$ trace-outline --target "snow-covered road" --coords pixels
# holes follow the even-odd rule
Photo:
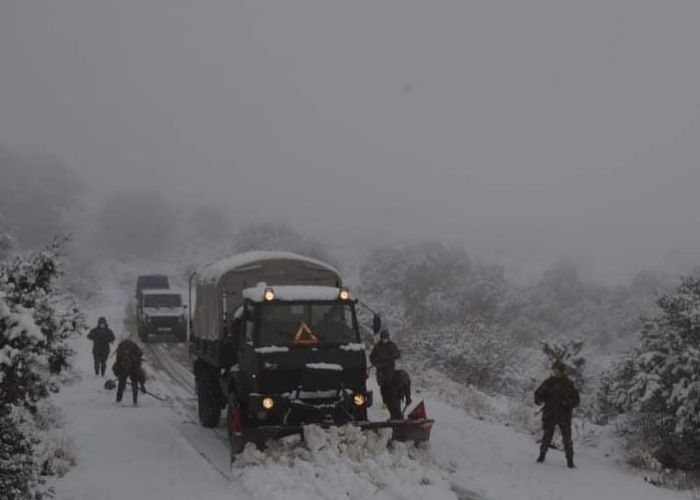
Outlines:
[[[89,341],[75,338],[77,380],[54,398],[66,414],[66,431],[73,441],[77,464],[66,476],[54,482],[57,500],[202,500],[357,499],[508,500],[512,499],[571,500],[610,499],[671,500],[692,498],[688,493],[665,490],[647,484],[624,464],[618,450],[610,444],[596,448],[576,447],[577,470],[568,470],[560,453],[552,450],[545,465],[534,462],[538,449],[531,436],[521,434],[508,427],[471,418],[462,409],[448,405],[437,395],[423,393],[431,417],[436,419],[430,447],[418,448],[399,443],[387,450],[386,437],[352,430],[307,431],[305,442],[293,437],[273,444],[263,453],[249,447],[231,468],[224,429],[203,429],[197,422],[193,380],[184,346],[155,345],[146,350],[150,373],[148,389],[167,398],[163,402],[143,395],[138,408],[114,402],[114,393],[103,389],[104,379],[93,375]],[[122,305],[98,311],[117,325]],[[384,411],[374,407],[371,419],[387,418]]]

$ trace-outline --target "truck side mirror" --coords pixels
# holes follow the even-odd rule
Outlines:
[[[375,314],[373,318],[373,323],[372,328],[375,335],[379,333],[381,330],[382,324],[381,317],[377,314]]]

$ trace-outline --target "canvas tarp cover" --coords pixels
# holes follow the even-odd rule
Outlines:
[[[253,287],[262,282],[272,287],[276,285],[311,285],[341,287],[341,279],[337,272],[329,266],[318,265],[305,259],[284,258],[284,259],[269,259],[250,263],[223,273],[215,280],[202,281],[197,285],[193,332],[196,336],[211,339],[219,339],[223,332],[224,311],[229,318],[243,304],[242,289]],[[223,309],[226,302],[226,311]]]

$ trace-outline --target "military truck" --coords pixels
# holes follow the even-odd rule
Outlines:
[[[184,343],[187,339],[187,328],[186,317],[181,294],[168,289],[164,290],[158,289],[142,289],[137,302],[137,330],[139,338],[146,343],[155,340],[172,340]]]
[[[355,307],[357,303],[343,285],[339,273],[326,263],[286,252],[253,252],[237,255],[203,267],[190,277],[190,301],[194,290],[194,314],[191,320],[190,347],[196,384],[200,424],[206,427],[217,427],[224,409],[233,459],[249,441],[261,446],[268,439],[301,432],[302,425],[312,423],[324,426],[351,424],[366,429],[393,427],[395,439],[428,440],[432,420],[367,422],[367,409],[372,405],[372,394],[366,387],[368,375],[365,349],[360,337]],[[375,316],[374,326],[377,332],[382,322]]]

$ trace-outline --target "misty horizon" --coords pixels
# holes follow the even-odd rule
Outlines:
[[[678,273],[695,268],[700,258],[699,148],[700,124],[700,67],[694,63],[700,36],[695,26],[700,5],[693,3],[618,2],[500,4],[395,2],[228,4],[210,1],[193,8],[183,2],[121,2],[72,0],[61,2],[7,2],[0,5],[0,145],[19,155],[50,155],[78,174],[87,209],[118,191],[155,191],[179,204],[220,206],[235,227],[262,221],[282,222],[347,251],[431,239],[463,244],[471,256],[504,264],[511,273],[529,276],[563,257],[573,258],[596,279],[623,280],[642,268]]]

